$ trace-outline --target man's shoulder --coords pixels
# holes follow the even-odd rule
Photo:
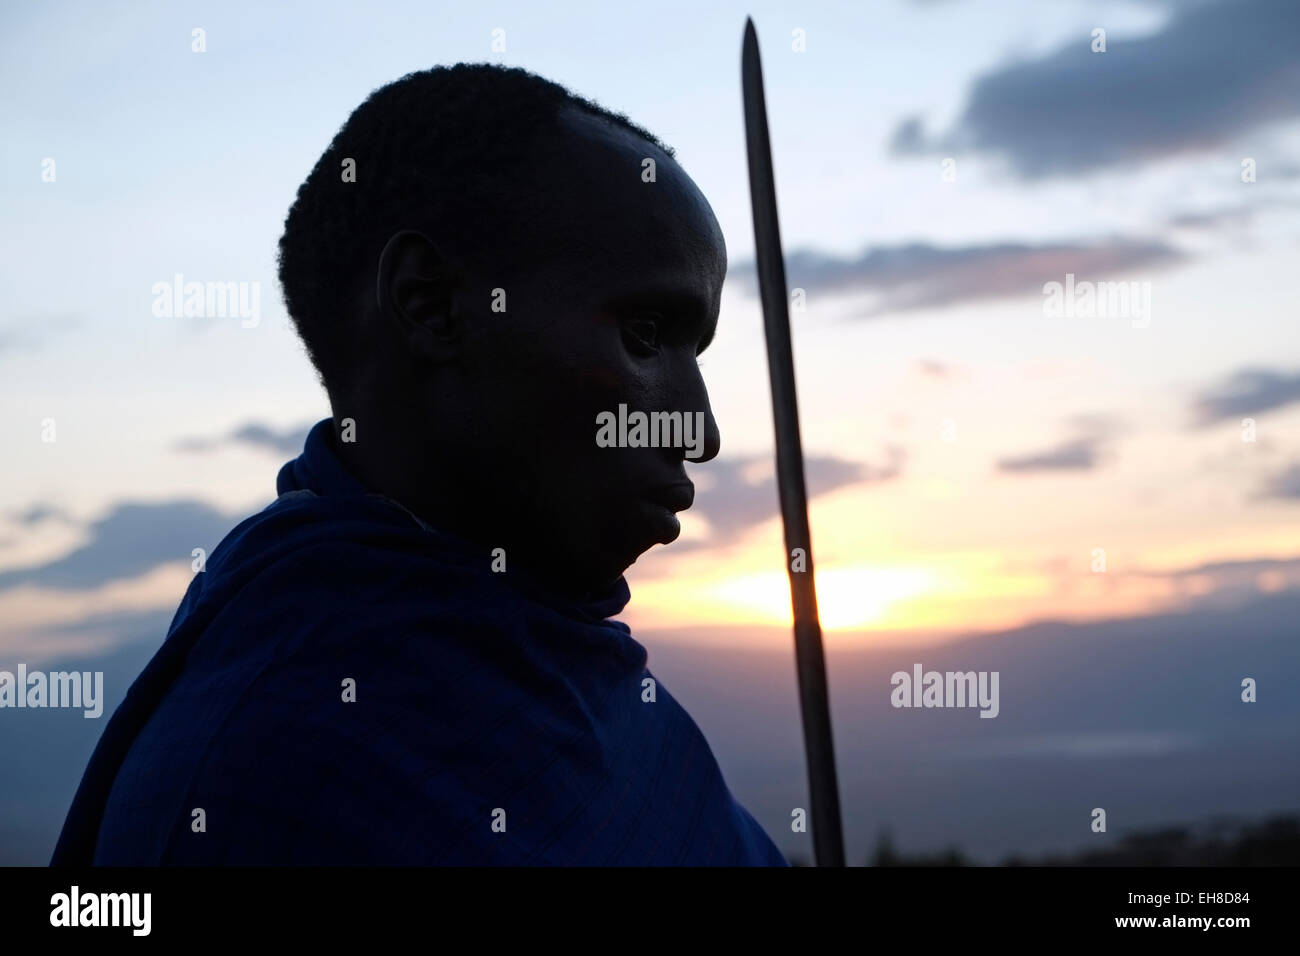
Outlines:
[[[402,506],[380,495],[369,495],[338,499],[299,491],[283,494],[263,510],[244,519],[228,533],[213,552],[203,569],[213,590],[225,589],[224,597],[230,597],[245,584],[267,575],[275,575],[281,583],[287,575],[296,577],[295,585],[322,590],[344,578],[361,579],[370,574],[386,573],[386,568],[395,562],[437,563],[440,555],[435,541]],[[322,557],[331,562],[321,567]],[[303,564],[316,565],[304,570]],[[445,554],[441,563],[448,564]]]
[[[382,500],[354,499],[341,512],[337,504],[324,505],[315,495],[283,495],[272,507],[235,527],[217,549],[182,607],[186,619],[175,622],[200,634],[198,652],[274,644],[284,653],[295,653],[300,642],[345,641],[364,632],[369,642],[408,637],[411,628],[448,627],[458,619],[480,617],[491,605],[508,606],[508,595],[497,593],[487,569],[448,552]]]

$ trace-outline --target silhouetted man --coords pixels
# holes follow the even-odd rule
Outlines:
[[[787,863],[759,825],[733,798],[697,725],[646,668],[646,651],[614,616],[630,598],[623,571],[655,543],[673,542],[694,494],[682,462],[714,458],[720,441],[696,358],[713,336],[726,266],[724,239],[708,203],[661,143],[632,123],[523,70],[461,65],[413,74],[374,93],[347,121],[298,192],[280,246],[280,276],[287,306],[330,397],[332,416],[311,429],[303,454],[280,470],[277,501],[230,532],[189,587],[163,646],[128,693],[93,755],[53,857],[57,863],[774,864]]]

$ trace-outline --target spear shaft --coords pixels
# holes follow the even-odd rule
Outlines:
[[[814,580],[803,457],[800,436],[785,275],[778,222],[772,161],[757,37],[752,20],[747,20],[742,50],[742,75],[748,162],[755,233],[757,270],[764,320],[775,429],[776,467],[793,610],[796,666],[809,781],[814,852],[816,866],[844,866],[844,854],[826,671]]]

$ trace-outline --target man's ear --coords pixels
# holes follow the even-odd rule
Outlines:
[[[460,321],[453,308],[454,279],[450,265],[434,243],[421,232],[406,230],[391,236],[378,258],[376,282],[377,303],[381,320],[389,322],[417,355],[434,361],[443,360],[453,355],[461,333]]]

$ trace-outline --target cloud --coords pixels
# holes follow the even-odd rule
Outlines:
[[[1235,575],[1254,581],[1260,574],[1272,572],[1293,573],[1300,576],[1300,557],[1281,558],[1271,557],[1259,557],[1243,559],[1207,562],[1166,571],[1157,571],[1147,572],[1148,576],[1159,577],[1182,578],[1210,575]]]
[[[706,542],[681,542],[674,547],[678,553],[692,546],[720,546],[733,542],[749,530],[779,515],[780,511],[775,475],[770,459],[762,456],[712,461],[700,475],[709,475],[709,484],[699,490],[692,512],[701,514],[708,522],[711,532]],[[888,481],[901,475],[903,452],[892,445],[887,451],[885,464],[875,465],[827,456],[813,456],[805,458],[805,474],[808,498],[813,498],[850,485]],[[754,478],[755,465],[766,464],[760,477]]]
[[[50,520],[56,520],[66,522],[71,520],[70,516],[63,510],[47,503],[36,503],[25,509],[10,514],[10,518],[16,523],[28,527]]]
[[[1300,401],[1300,369],[1294,372],[1280,371],[1258,367],[1248,367],[1236,372],[1223,382],[1207,389],[1194,399],[1193,416],[1196,424],[1202,426],[1268,411]]]
[[[918,370],[923,376],[941,379],[946,379],[952,377],[955,373],[954,367],[950,365],[934,360],[928,359],[922,359],[916,363]]]
[[[928,137],[915,116],[902,120],[894,134],[891,148],[898,154],[984,152],[1004,155],[1021,178],[1082,173],[1124,162],[1147,161],[1181,153],[1213,149],[1263,124],[1300,117],[1300,5],[1293,0],[1222,0],[1214,3],[1171,5],[1171,19],[1161,31],[1136,39],[1108,38],[1106,52],[1093,53],[1090,31],[1040,59],[1002,67],[977,79],[955,127],[940,136]]]
[[[130,609],[89,614],[77,620],[32,628],[8,630],[0,623],[0,660],[10,662],[23,661],[31,668],[38,668],[46,662],[115,652],[125,647],[156,646],[166,635],[175,612],[174,603],[164,608],[141,610]],[[112,707],[105,706],[105,716],[112,713]],[[131,675],[120,686],[130,686]]]
[[[1178,249],[1160,241],[1113,238],[1095,243],[1005,243],[945,248],[923,243],[870,248],[855,258],[842,258],[806,250],[796,251],[786,257],[788,285],[815,294],[835,294],[863,290],[880,292],[880,298],[863,313],[864,318],[895,312],[947,306],[968,301],[1015,296],[1041,295],[1045,282],[1062,281],[1067,273],[1095,281],[1142,268],[1150,270],[1174,265],[1188,258]],[[734,272],[752,296],[757,293],[753,261],[741,264]]]
[[[210,451],[225,445],[238,444],[283,455],[295,455],[301,452],[312,423],[294,426],[278,430],[259,422],[249,422],[218,438],[206,438],[194,437],[183,439],[173,446],[176,450],[189,453]]]
[[[25,338],[17,331],[10,329],[0,329],[0,354],[8,351],[12,351],[23,347],[27,344]]]
[[[1211,229],[1226,225],[1242,225],[1254,219],[1256,210],[1248,206],[1231,206],[1201,211],[1187,211],[1173,215],[1166,221],[1169,226],[1175,228],[1200,229]]]
[[[1223,606],[1245,599],[1251,599],[1263,594],[1300,593],[1300,556],[1287,557],[1260,557],[1202,563],[1197,565],[1165,570],[1137,571],[1140,576],[1171,581],[1179,586],[1185,606]],[[1293,480],[1300,478],[1300,469],[1295,469],[1292,476]]]
[[[1119,419],[1107,414],[1078,414],[1067,419],[1067,425],[1074,437],[1047,449],[1016,456],[1003,457],[997,461],[997,470],[1006,473],[1029,473],[1051,471],[1081,471],[1092,470],[1101,464],[1110,441],[1124,430],[1124,425]]]
[[[70,314],[60,313],[56,314],[27,316],[0,329],[0,355],[9,352],[38,348],[49,338],[74,328],[80,324],[80,317]]]
[[[978,742],[973,746],[966,742],[952,748],[951,755],[960,759],[980,759],[1015,757],[1052,757],[1087,758],[1129,757],[1144,758],[1162,757],[1176,752],[1195,750],[1202,744],[1203,738],[1197,735],[1158,731],[1135,731],[1112,733],[1073,733],[1037,734]]]
[[[25,584],[64,589],[93,588],[110,581],[134,578],[169,562],[190,561],[192,548],[203,547],[210,552],[239,520],[196,499],[156,503],[119,502],[107,515],[88,527],[88,542],[62,557],[36,566],[0,572],[0,591]]]
[[[1289,500],[1300,500],[1300,463],[1295,463],[1269,479],[1260,490],[1257,497],[1264,498],[1275,498]]]
[[[898,155],[914,155],[929,152],[933,147],[929,144],[922,119],[917,116],[909,116],[900,121],[893,134],[889,149],[891,153]]]
[[[997,466],[999,471],[1017,473],[1069,470],[1090,470],[1097,466],[1100,456],[1099,440],[1095,438],[1083,438],[1069,441],[1044,451],[999,459]]]

